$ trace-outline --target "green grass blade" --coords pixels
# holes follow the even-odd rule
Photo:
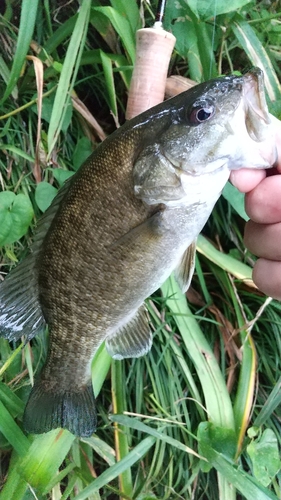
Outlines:
[[[238,385],[233,410],[234,408],[234,414],[237,436],[238,434],[237,451],[237,455],[240,453],[248,424],[251,412],[253,401],[256,379],[256,375],[257,359],[254,341],[250,333],[247,329],[243,328],[244,324],[244,320],[240,311],[238,311],[239,305],[235,299],[234,293],[232,290],[234,307],[236,308],[236,314],[241,331],[240,335],[242,347],[241,348],[242,359],[238,381]]]
[[[113,422],[116,422],[124,426],[130,427],[141,432],[144,432],[158,439],[175,447],[180,450],[184,451],[185,453],[189,453],[199,458],[204,458],[199,455],[193,450],[181,442],[165,434],[165,426],[159,429],[155,429],[141,422],[135,418],[132,418],[125,415],[111,415],[110,418]]]
[[[228,181],[224,188],[222,194],[223,196],[231,205],[242,218],[247,221],[249,218],[245,211],[244,204],[245,195],[244,194],[240,192],[229,182]]]
[[[23,500],[26,491],[28,487],[28,483],[24,480],[20,474],[19,475],[17,464],[18,466],[18,458],[15,453],[11,459],[9,471],[7,479],[0,493],[0,500]]]
[[[237,39],[243,48],[253,65],[262,69],[264,73],[265,84],[270,100],[276,100],[280,97],[281,87],[277,76],[270,59],[265,49],[251,26],[244,19],[237,15],[234,22],[231,26],[234,33]]]
[[[240,332],[241,346],[240,351],[241,359],[239,359],[240,370],[238,377],[238,383],[234,401],[233,409],[237,439],[236,442],[236,457],[238,457],[241,451],[252,407],[256,376],[256,366],[257,362],[255,345],[249,330],[245,329],[245,315],[243,315],[242,306],[239,301],[235,292],[234,285],[227,274],[222,271],[218,274],[213,265],[210,265],[210,267],[219,279],[223,287],[227,292],[231,299],[238,327],[242,331]]]
[[[34,162],[34,157],[31,156],[24,151],[17,147],[11,144],[0,145],[0,150],[6,150],[10,151],[14,153],[20,157],[32,163]]]
[[[165,328],[163,328],[163,334],[165,338],[166,346],[168,343],[168,349],[173,351],[177,358],[177,362],[181,367],[187,381],[192,398],[198,403],[198,412],[201,414],[201,418],[204,419],[204,411],[202,407],[202,403],[199,391],[190,369],[182,352],[181,348],[174,340]],[[147,305],[150,316],[153,318],[153,322],[157,325],[157,329],[160,328],[162,323],[159,319],[149,301]]]
[[[133,68],[133,66],[128,64],[127,59],[122,55],[118,55],[120,54],[114,55],[115,54],[111,55],[110,56],[116,67],[116,71],[120,72],[120,76],[121,76],[127,89],[129,89]]]
[[[186,298],[180,290],[172,275],[161,288],[167,305],[174,316],[183,340],[186,345],[189,354],[193,362],[201,382],[205,398],[208,417],[215,425],[222,426],[230,429],[234,429],[234,419],[232,407],[229,395],[221,372],[213,352],[205,338],[196,320],[193,316],[187,304]]]
[[[28,438],[24,435],[22,431],[19,427],[15,422],[13,418],[4,405],[0,400],[0,416],[1,414],[0,423],[0,432],[4,435],[8,442],[12,445],[15,450],[20,456],[24,456],[28,450],[30,445]]]
[[[94,357],[91,365],[92,381],[95,397],[97,397],[101,389],[105,379],[109,371],[111,365],[112,359],[107,352],[104,342],[99,348]]]
[[[0,54],[0,74],[6,84],[8,84],[9,80],[10,80],[10,71],[4,60]],[[12,97],[16,100],[18,99],[18,90],[16,84],[11,92]]]
[[[48,54],[52,54],[58,46],[62,44],[73,32],[75,25],[77,21],[78,14],[75,14],[75,15],[68,19],[60,26],[58,28],[53,34],[51,37],[49,37],[44,46],[44,51]]]
[[[68,500],[73,497],[70,496],[74,489],[77,479],[76,474],[68,479],[68,483],[62,495],[63,496],[59,496],[59,500]]]
[[[102,65],[105,78],[105,81],[107,86],[107,90],[109,98],[110,109],[116,119],[117,119],[117,108],[116,95],[114,81],[112,65],[112,62],[110,56],[109,58],[101,49],[100,53],[100,57]]]
[[[72,471],[78,466],[74,463],[70,463],[64,469],[59,471],[55,473],[45,489],[44,494],[46,494],[51,490],[57,486],[67,475],[71,476]],[[76,476],[75,479],[77,480]]]
[[[126,409],[124,383],[124,375],[121,362],[113,359],[112,364],[111,376],[112,382],[112,401],[114,413],[123,413]],[[122,460],[129,452],[129,432],[128,427],[116,423],[115,428],[115,444],[117,461]],[[127,468],[119,477],[120,490],[129,497],[131,497],[133,490],[131,469]]]
[[[21,3],[21,13],[19,31],[17,39],[17,45],[16,52],[13,58],[13,63],[8,83],[2,99],[0,100],[0,104],[3,104],[4,102],[12,92],[16,85],[24,64],[26,55],[27,55],[35,26],[37,11],[38,4],[38,0],[23,0]]]
[[[94,11],[100,12],[106,16],[112,24],[114,28],[118,34],[129,57],[132,64],[135,59],[135,39],[131,29],[130,24],[127,19],[122,16],[119,12],[111,7],[94,7],[93,10]]]
[[[23,413],[24,405],[23,401],[6,385],[0,381],[0,399],[10,413],[14,416],[16,416]]]
[[[258,415],[254,421],[252,426],[260,427],[266,423],[277,407],[279,407],[281,403],[281,377],[279,377],[279,379],[273,389]]]
[[[56,474],[71,446],[76,437],[69,432],[61,429],[57,429],[44,434],[36,436],[28,451],[19,464],[19,471],[27,482],[28,481],[32,486],[42,492],[48,489],[48,485]]]
[[[65,59],[63,64],[59,82],[54,102],[53,109],[50,121],[48,133],[48,153],[50,155],[55,145],[62,126],[65,115],[71,98],[70,94],[73,87],[84,47],[84,44],[87,32],[91,7],[91,0],[84,0],[82,3],[73,32],[68,47]]]
[[[234,435],[234,418],[232,406],[225,382],[213,352],[198,324],[188,307],[185,295],[182,294],[172,275],[161,287],[164,297],[169,297],[166,302],[167,305],[173,314],[183,340],[188,350],[189,355],[193,362],[200,380],[204,394],[209,421],[219,427],[223,427],[229,434]],[[235,500],[235,491],[228,482],[224,475],[218,471],[218,479],[220,495],[220,500]]]
[[[116,463],[115,454],[116,456],[115,450],[104,441],[100,439],[97,435],[93,434],[90,438],[81,438],[80,440],[85,443],[96,452],[99,456],[103,458],[104,461],[110,466],[115,464]]]
[[[208,24],[202,21],[200,22],[194,19],[194,27],[197,38],[197,44],[201,63],[203,71],[203,76],[204,80],[208,80],[214,78],[218,76],[214,54],[213,50],[212,43],[208,29]]]
[[[89,496],[96,492],[108,483],[117,477],[130,467],[131,467],[142,458],[155,443],[155,437],[149,436],[143,440],[125,457],[121,461],[110,467],[104,472],[88,486],[79,494],[75,498],[75,500],[87,500]]]
[[[137,30],[141,27],[139,10],[138,7],[137,2],[131,1],[133,2],[128,2],[128,0],[110,0],[113,8],[117,11],[125,18],[129,21],[130,26],[132,34],[134,35]]]
[[[204,255],[211,261],[224,270],[231,273],[235,277],[240,280],[246,281],[250,280],[252,283],[252,269],[248,266],[229,255],[221,252],[214,247],[203,235],[199,235],[197,241],[197,248],[198,252]]]
[[[20,344],[11,354],[1,367],[0,372],[0,378],[4,373],[9,367],[17,356],[22,350],[23,344]]]

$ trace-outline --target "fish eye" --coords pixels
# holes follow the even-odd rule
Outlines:
[[[189,108],[188,116],[188,120],[190,125],[194,125],[195,126],[208,120],[214,115],[215,111],[215,107],[212,103],[205,101],[205,102],[193,104],[195,105],[190,109]]]

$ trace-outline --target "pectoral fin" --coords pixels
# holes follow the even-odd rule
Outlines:
[[[130,230],[113,243],[109,248],[111,250],[115,252],[121,251],[126,253],[127,259],[131,252],[134,262],[136,258],[136,252],[140,251],[153,245],[160,241],[163,236],[168,230],[163,214],[164,214],[164,210],[159,210],[140,224]]]
[[[183,293],[185,293],[189,288],[194,271],[195,264],[196,246],[196,239],[186,250],[184,253],[180,263],[176,269],[175,268],[174,274],[175,278]]]
[[[106,347],[109,354],[115,359],[119,359],[144,356],[150,349],[152,344],[152,336],[149,324],[149,317],[144,303],[137,311],[133,317],[124,325],[120,328],[111,336],[106,339]]]

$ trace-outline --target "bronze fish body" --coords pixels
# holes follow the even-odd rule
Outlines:
[[[162,285],[173,271],[182,289],[187,290],[193,271],[193,264],[196,238],[204,225],[230,174],[230,169],[252,165],[258,168],[266,168],[270,166],[259,152],[259,144],[270,136],[272,127],[264,96],[262,72],[256,69],[242,77],[228,76],[201,84],[151,109],[126,123],[101,144],[80,169],[64,186],[39,223],[30,255],[11,272],[0,287],[0,328],[2,336],[14,341],[23,335],[29,340],[47,325],[51,334],[47,361],[32,390],[24,414],[24,427],[30,433],[42,433],[58,427],[67,428],[77,436],[90,436],[96,429],[96,412],[90,372],[91,361],[96,350],[105,339],[109,354],[117,359],[142,356],[150,350],[152,339],[144,300]]]

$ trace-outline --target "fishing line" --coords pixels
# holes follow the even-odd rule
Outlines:
[[[212,76],[212,73],[213,59],[212,55],[213,53],[215,37],[216,22],[217,8],[217,0],[215,0],[214,5],[214,22],[212,34],[212,50],[210,58],[210,63],[209,76],[209,80]]]

